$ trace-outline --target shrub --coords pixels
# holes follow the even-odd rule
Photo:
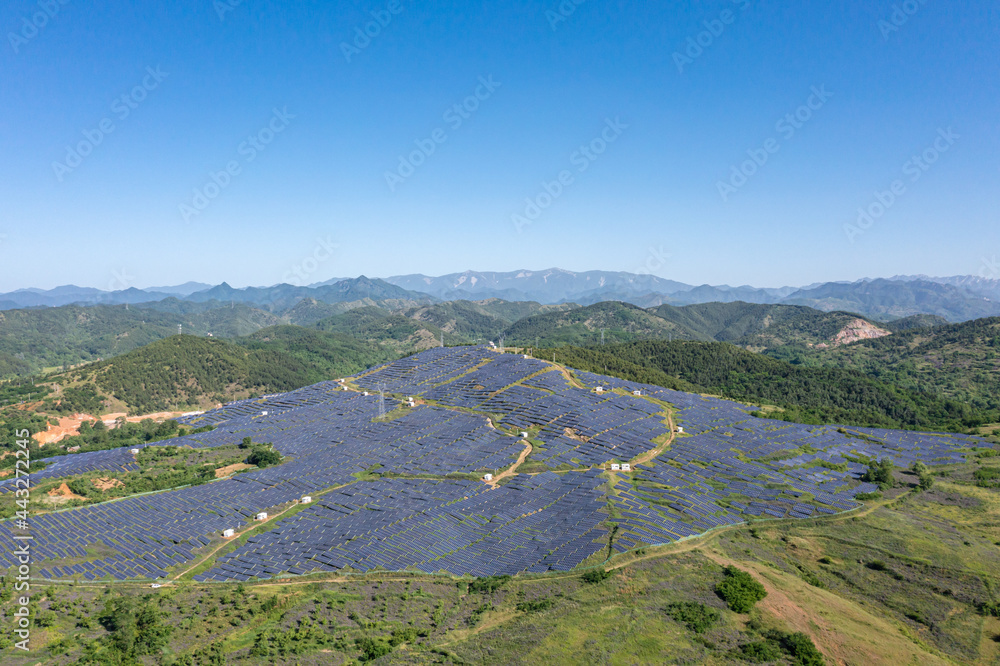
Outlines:
[[[602,569],[596,569],[585,572],[581,578],[585,582],[593,584],[600,583],[613,575],[613,571],[606,571]]]
[[[732,611],[739,613],[749,613],[757,601],[759,601],[767,596],[767,592],[762,584],[746,572],[731,566],[727,566],[724,571],[725,579],[717,585],[716,592],[727,604]]]
[[[418,634],[417,629],[412,627],[408,627],[403,629],[397,629],[392,632],[392,636],[389,640],[389,644],[394,647],[404,643],[410,643],[414,641]]]
[[[781,648],[775,642],[767,640],[762,640],[742,645],[739,649],[738,656],[747,661],[754,663],[764,663],[778,661],[783,655]]]
[[[872,560],[866,564],[866,567],[872,570],[877,571],[887,571],[888,567],[883,561],[879,560]]]
[[[703,633],[714,625],[720,619],[721,615],[718,610],[706,606],[700,603],[692,602],[679,602],[668,605],[665,610],[668,616],[680,623],[685,625],[692,631],[699,634]]]
[[[518,611],[528,613],[544,611],[552,607],[554,603],[551,599],[547,598],[537,600],[522,602],[517,604],[516,608]]]
[[[392,652],[392,648],[388,642],[383,638],[374,638],[366,637],[357,640],[357,646],[362,650],[361,661],[372,661],[388,654]]]
[[[507,575],[492,576],[475,579],[469,584],[468,589],[470,593],[490,594],[504,586],[511,580],[511,576]]]
[[[823,657],[810,638],[806,634],[799,632],[788,634],[783,634],[780,640],[782,647],[795,659],[794,663],[800,666],[824,666],[825,662]]]
[[[979,606],[979,610],[980,614],[985,616],[1000,617],[1000,603],[994,602],[990,602],[988,603],[984,603]]]

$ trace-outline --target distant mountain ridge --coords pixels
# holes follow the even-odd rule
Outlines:
[[[132,288],[111,292],[69,285],[50,290],[24,289],[0,295],[0,310],[77,305],[143,304],[157,309],[164,300],[174,309],[178,299],[186,303],[244,303],[273,313],[286,312],[303,301],[331,305],[354,302],[380,307],[385,303],[392,303],[391,309],[444,302],[498,299],[510,302],[534,302],[544,305],[578,304],[583,306],[616,300],[645,308],[667,305],[680,306],[709,303],[734,303],[803,305],[827,312],[842,310],[885,321],[919,315],[937,316],[955,322],[1000,315],[1000,279],[969,275],[940,278],[921,276],[901,276],[845,282],[818,283],[802,287],[761,288],[750,286],[704,285],[694,286],[652,275],[605,271],[576,272],[555,268],[540,271],[524,270],[504,272],[467,271],[435,277],[418,274],[393,276],[384,279],[361,277],[326,281],[307,286],[280,284],[267,287],[234,288],[226,283],[202,289],[200,282],[148,290]],[[325,313],[315,312],[312,321],[342,313],[343,309],[329,307]]]

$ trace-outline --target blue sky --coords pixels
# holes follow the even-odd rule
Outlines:
[[[975,274],[1000,251],[1000,75],[1000,11],[994,2],[878,1],[833,4],[720,1],[676,8],[663,3],[517,1],[512,3],[180,1],[170,4],[10,0],[0,11],[0,290],[71,283],[102,288],[143,287],[196,280],[237,286],[274,284],[296,268],[314,282],[338,276],[548,268],[647,271],[684,282],[776,286],[902,274]]]

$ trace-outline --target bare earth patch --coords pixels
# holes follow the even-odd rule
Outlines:
[[[59,442],[66,437],[79,435],[80,425],[85,421],[96,421],[98,418],[85,413],[79,413],[59,419],[59,424],[54,426],[50,424],[46,431],[35,434],[34,438],[42,447],[46,444]],[[112,428],[119,418],[125,418],[128,423],[137,423],[146,419],[152,419],[158,422],[179,416],[184,412],[158,412],[144,415],[128,417],[123,412],[107,414],[99,418]]]
[[[238,471],[252,467],[253,466],[246,463],[237,463],[216,469],[215,474],[215,478],[222,478],[230,475]]]
[[[93,480],[94,486],[102,491],[125,485],[118,479],[114,478],[99,478]]]
[[[85,500],[85,497],[75,494],[64,481],[61,485],[48,491],[47,495],[51,498],[50,501],[54,503],[64,503],[74,499]]]

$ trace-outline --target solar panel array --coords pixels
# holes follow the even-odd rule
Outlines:
[[[287,462],[207,484],[35,516],[31,525],[42,578],[124,579],[161,577],[195,561],[223,529],[248,527],[256,515],[312,494],[313,503],[273,523],[196,578],[207,581],[240,580],[350,568],[359,571],[382,569],[485,575],[570,569],[606,548],[609,502],[620,516],[616,550],[670,542],[754,517],[805,518],[855,508],[855,495],[876,489],[859,481],[865,467],[844,457],[891,458],[898,465],[963,461],[962,448],[983,443],[967,436],[795,424],[751,417],[745,405],[582,372],[572,380],[545,362],[477,347],[434,349],[372,369],[351,379],[365,390],[385,386],[391,419],[377,419],[379,397],[345,390],[338,382],[325,382],[283,394],[236,402],[182,421],[195,426],[214,424],[214,430],[160,443],[204,448],[235,444],[247,436],[273,444]],[[87,471],[127,472],[137,467],[127,449],[62,456],[34,478],[67,476]],[[658,400],[673,404],[685,433],[654,459],[614,478],[613,491],[607,493],[606,463],[634,461],[670,431]],[[531,428],[533,473],[519,473],[495,488],[466,476],[510,467],[524,448],[517,431]],[[13,524],[0,522],[0,567],[13,565]],[[410,409],[398,397],[420,395],[425,403]],[[5,480],[0,492],[10,491],[13,480]]]

